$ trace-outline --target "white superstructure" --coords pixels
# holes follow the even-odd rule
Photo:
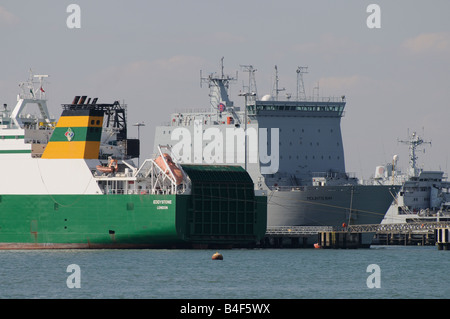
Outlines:
[[[393,185],[402,185],[402,188],[393,202],[386,215],[382,223],[402,223],[414,221],[445,221],[450,220],[450,183],[442,171],[426,171],[419,168],[417,162],[417,148],[424,144],[432,144],[424,140],[414,131],[407,141],[398,141],[408,145],[409,149],[409,164],[407,172],[403,173],[398,167],[398,157],[395,155],[392,162],[384,166],[377,167],[374,180],[376,184]]]

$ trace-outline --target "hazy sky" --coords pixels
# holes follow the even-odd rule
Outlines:
[[[432,146],[426,146],[425,154],[419,153],[419,162],[427,169],[450,171],[450,1],[376,0],[371,1],[355,0],[295,0],[163,1],[55,1],[33,1],[1,0],[0,5],[0,103],[6,103],[11,107],[15,106],[19,82],[26,80],[30,68],[37,74],[49,74],[48,97],[51,114],[59,118],[61,103],[70,103],[75,95],[98,97],[101,102],[125,101],[128,105],[129,124],[144,121],[146,126],[141,128],[142,158],[151,156],[155,126],[169,120],[170,113],[187,108],[208,108],[209,102],[207,87],[200,88],[200,69],[205,74],[219,70],[220,58],[225,57],[225,72],[234,75],[238,72],[238,81],[231,87],[231,97],[237,106],[243,104],[243,98],[236,95],[247,80],[247,73],[242,72],[240,64],[252,64],[257,70],[256,77],[259,96],[272,92],[274,65],[278,66],[280,85],[295,96],[297,66],[308,66],[309,72],[305,77],[306,92],[309,96],[318,82],[321,96],[347,96],[347,104],[342,126],[347,170],[365,178],[373,174],[376,166],[392,160],[393,155],[398,153],[400,165],[406,168],[408,148],[396,140],[408,138],[406,133],[416,131],[432,142]],[[381,29],[370,29],[367,25],[367,5],[377,3],[381,9]],[[81,28],[68,29],[66,21],[70,14],[65,11],[72,2],[81,7]],[[137,128],[130,125],[128,135],[137,136]]]

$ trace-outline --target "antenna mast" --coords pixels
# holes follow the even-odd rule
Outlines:
[[[314,95],[315,97],[314,91],[317,91],[317,100],[318,102],[320,98],[319,91],[319,82],[317,82],[317,86],[313,88],[313,101],[314,99]]]
[[[279,80],[278,73],[278,69],[276,64],[275,66],[275,93],[276,101],[278,101],[278,93],[282,91],[285,91],[285,88],[279,89],[278,84]]]
[[[43,88],[43,83],[44,83],[43,79],[50,77],[47,75],[34,75],[34,78],[38,78],[39,80],[39,87],[38,91],[39,95],[39,99],[45,98],[45,90]]]
[[[46,102],[46,93],[43,87],[45,80],[50,76],[46,75],[33,75],[31,68],[28,82],[21,82],[19,86],[22,92],[18,96],[18,101],[15,107],[10,116],[12,120],[17,127],[22,128],[23,124],[20,115],[25,108],[27,104],[37,104],[40,111],[42,117],[49,125],[50,119]],[[35,77],[40,81],[33,81]],[[39,83],[39,88],[34,86]],[[35,96],[39,92],[39,97]]]
[[[249,74],[247,93],[249,93],[247,102],[248,104],[252,104],[252,102],[256,101],[257,97],[257,89],[255,75],[256,69],[254,69],[253,65],[240,65],[243,70],[243,72],[248,72]]]
[[[237,71],[236,73],[236,77],[232,77],[224,74],[224,67],[223,63],[224,57],[221,57],[221,73],[219,77],[212,72],[208,77],[204,78],[202,77],[202,73],[200,70],[200,87],[203,82],[207,82],[210,89],[210,99],[211,111],[217,111],[220,104],[223,104],[227,107],[233,107],[233,102],[229,98],[228,92],[230,81],[237,81]]]
[[[19,98],[37,99],[36,94],[37,93],[39,93],[39,99],[45,99],[45,91],[43,88],[43,84],[46,82],[43,80],[49,77],[48,75],[33,75],[31,68],[29,72],[30,73],[28,81],[19,83],[19,85],[20,89],[21,87],[22,93]],[[39,82],[34,81],[33,78],[35,78],[39,79]],[[35,84],[39,84],[39,88],[35,88]]]
[[[416,132],[413,132],[413,133],[409,140],[405,141],[399,140],[399,142],[409,145],[409,165],[410,163],[409,172],[409,176],[413,177],[417,177],[419,173],[419,169],[417,167],[417,161],[416,150],[420,145],[425,144],[430,144],[431,146],[431,142],[424,141],[423,139],[416,134]]]
[[[304,100],[306,100],[306,96],[303,78],[303,74],[307,74],[308,72],[308,67],[305,67],[299,66],[296,71],[297,73],[297,101]]]

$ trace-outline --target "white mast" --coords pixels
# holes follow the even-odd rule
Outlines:
[[[222,75],[218,76],[214,74],[210,74],[207,78],[202,78],[202,73],[200,70],[200,87],[203,82],[208,83],[210,90],[210,99],[211,111],[217,111],[220,104],[222,103],[226,107],[233,107],[233,102],[229,98],[228,92],[230,81],[237,81],[237,72],[236,77],[232,77],[224,74],[224,67],[223,63],[224,57],[221,57],[221,74]]]
[[[279,89],[278,84],[279,80],[278,73],[278,69],[276,64],[275,67],[275,100],[278,101],[278,93],[282,91],[285,91],[285,88]]]
[[[48,112],[46,96],[44,88],[45,79],[49,77],[48,75],[33,75],[30,68],[30,76],[28,82],[21,82],[19,85],[22,92],[17,97],[17,103],[12,113],[11,114],[11,118],[13,122],[17,127],[22,128],[23,124],[20,118],[20,114],[28,103],[33,104],[37,104],[39,108],[41,115],[46,122],[50,124],[49,112]],[[35,77],[40,81],[32,81]],[[39,97],[36,97],[38,93]]]
[[[299,66],[296,71],[297,73],[297,101],[304,100],[306,100],[306,96],[303,78],[303,74],[309,73],[308,72],[308,67],[305,67]]]
[[[425,141],[416,134],[416,132],[413,132],[413,133],[409,140],[405,141],[399,140],[399,142],[409,145],[409,171],[408,175],[411,177],[417,177],[419,174],[419,170],[417,167],[417,162],[416,150],[420,145],[425,144],[430,144],[431,146],[431,142],[427,142]]]
[[[255,76],[255,72],[258,71],[252,66],[254,65],[240,65],[244,72],[248,72],[249,74],[249,82],[247,90],[247,93],[249,93],[247,103],[250,104],[254,104],[253,102],[258,99],[257,98],[257,89]]]

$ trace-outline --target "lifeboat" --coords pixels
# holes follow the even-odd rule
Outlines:
[[[115,159],[109,158],[108,165],[106,166],[101,165],[97,165],[96,168],[97,170],[103,173],[113,173],[117,171],[118,169],[118,161]]]
[[[318,249],[322,248],[320,244],[318,243],[314,243],[314,248]]]
[[[175,178],[176,185],[180,185],[183,180],[183,176],[182,172],[176,165],[173,161],[169,154],[165,153],[163,154],[164,158],[164,160],[160,155],[155,161],[156,164],[163,170],[165,174],[171,177],[170,170]]]

